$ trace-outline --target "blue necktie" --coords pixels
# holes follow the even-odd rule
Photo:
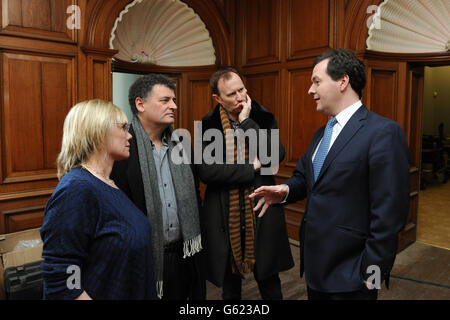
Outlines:
[[[313,161],[314,177],[314,181],[316,181],[318,177],[325,159],[327,155],[329,147],[332,134],[333,127],[337,122],[336,118],[332,117],[328,122],[325,128],[325,131],[321,142],[317,152]]]

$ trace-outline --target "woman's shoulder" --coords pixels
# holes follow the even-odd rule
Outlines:
[[[79,225],[85,220],[90,224],[95,225],[98,215],[100,203],[99,198],[98,189],[95,185],[95,181],[91,181],[88,175],[88,172],[84,172],[78,168],[74,168],[63,176],[46,204],[44,220],[43,226],[41,230],[48,230],[49,226],[60,225],[61,228],[72,228],[72,226]]]
[[[52,195],[49,200],[49,204],[55,201],[63,201],[66,199],[72,201],[85,201],[86,198],[93,198],[97,192],[95,185],[94,177],[84,170],[79,168],[74,168],[64,175],[61,179]]]
[[[95,189],[96,182],[96,178],[86,170],[81,167],[76,167],[64,175],[60,181],[58,187],[66,188],[69,187],[75,190],[85,191]]]

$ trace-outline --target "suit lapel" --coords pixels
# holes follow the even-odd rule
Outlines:
[[[346,124],[335,141],[330,149],[324,162],[319,175],[316,181],[316,183],[320,180],[322,176],[332,162],[340,152],[342,149],[352,138],[363,125],[362,120],[366,118],[368,111],[363,104],[353,115]]]

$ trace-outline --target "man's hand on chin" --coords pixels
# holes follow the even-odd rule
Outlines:
[[[251,110],[251,99],[247,94],[247,101],[242,103],[242,107],[243,107],[238,117],[239,123],[241,123],[246,119],[249,117]]]

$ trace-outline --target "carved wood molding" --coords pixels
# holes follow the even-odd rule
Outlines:
[[[49,196],[53,193],[54,189],[55,188],[44,188],[46,189],[32,190],[23,191],[19,192],[3,193],[0,194],[0,202],[15,200],[20,199],[32,198],[45,196]]]
[[[153,72],[158,72],[170,74],[179,74],[185,72],[211,72],[216,70],[216,65],[204,66],[196,67],[170,67],[153,65],[149,64],[133,63],[116,59],[114,57],[112,64],[112,72],[129,72],[131,71],[138,74],[145,74]]]
[[[0,214],[5,215],[9,215],[14,214],[23,213],[41,210],[44,210],[46,205],[45,204],[43,205],[28,207],[24,207],[10,210],[0,211]]]
[[[54,56],[55,55],[75,57],[77,54],[77,48],[74,44],[60,43],[56,43],[47,41],[40,39],[29,39],[21,37],[12,37],[14,36],[0,34],[0,44],[1,50],[14,50],[22,52],[41,53]]]
[[[85,47],[81,47],[81,49],[85,54],[90,55],[97,55],[107,57],[112,57],[119,52],[118,51],[118,50],[109,49],[105,48],[92,47],[88,47],[84,46]]]
[[[108,49],[110,36],[115,20],[130,1],[128,0],[93,0],[88,2],[86,10],[88,18],[84,48],[101,48]],[[230,44],[230,34],[226,22],[216,6],[211,0],[182,0],[197,13],[205,24],[210,33],[216,53],[216,64],[219,66],[230,66],[232,61],[231,58],[232,56]]]
[[[365,53],[366,49],[366,41],[368,33],[367,20],[372,13],[367,13],[369,6],[373,5],[377,6],[384,0],[349,0],[346,5],[345,16],[344,47],[355,51],[359,54]]]
[[[448,64],[450,61],[450,53],[446,52],[440,53],[424,53],[420,54],[412,53],[391,53],[379,52],[367,50],[365,53],[364,57],[367,58],[377,59],[387,61],[396,61],[394,62],[404,61],[421,64],[431,65],[442,64]]]

